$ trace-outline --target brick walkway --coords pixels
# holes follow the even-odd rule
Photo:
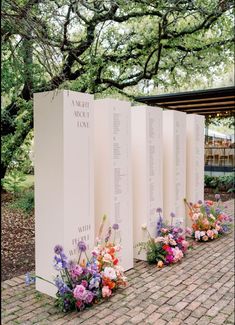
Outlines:
[[[127,272],[129,280],[129,286],[115,294],[111,299],[83,312],[66,314],[60,313],[53,305],[53,299],[35,291],[34,285],[27,287],[24,283],[24,276],[17,277],[2,283],[2,324],[53,324],[57,325],[62,324],[73,325],[80,324],[84,325],[109,324],[119,325],[124,324],[150,324],[163,325],[194,324],[207,325],[234,324],[234,242],[233,233],[213,242],[201,243],[183,259],[182,263],[170,267],[166,267],[160,270],[143,262],[135,262],[135,268]],[[233,201],[228,201],[228,211],[233,217]]]

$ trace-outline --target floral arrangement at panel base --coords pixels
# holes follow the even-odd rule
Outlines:
[[[54,261],[54,266],[57,271],[59,271],[59,275],[55,278],[54,283],[46,280],[51,283],[56,286],[58,290],[56,296],[57,296],[56,305],[64,312],[75,310],[80,311],[98,302],[111,296],[113,292],[121,286],[127,286],[127,281],[123,269],[119,264],[116,254],[121,249],[120,245],[115,244],[115,234],[119,227],[118,224],[114,224],[113,227],[109,227],[103,241],[101,236],[106,218],[104,215],[100,228],[96,245],[92,253],[92,257],[89,259],[86,252],[86,245],[82,240],[78,244],[79,256],[78,261],[68,261],[63,249],[60,245],[56,245],[54,249],[55,254]],[[28,273],[26,276],[26,283],[29,284],[34,280]],[[111,242],[112,229],[114,232],[114,238]],[[82,257],[83,253],[86,257],[87,263]],[[45,281],[42,277],[35,276],[41,279]]]
[[[162,212],[161,207],[156,210],[159,216],[156,229],[156,237],[154,238],[150,235],[149,231],[146,225],[142,225],[142,230],[147,232],[149,238],[147,242],[143,242],[136,245],[140,248],[138,253],[145,249],[149,264],[156,264],[160,268],[164,266],[176,263],[180,261],[184,256],[190,246],[188,241],[186,239],[187,235],[191,236],[191,229],[186,227],[185,231],[182,227],[177,226],[173,226],[173,220],[175,215],[172,211],[171,216],[171,225],[165,225],[161,214]]]
[[[215,197],[215,201],[210,201],[208,200],[203,203],[200,199],[196,204],[188,203],[185,198],[184,201],[189,210],[189,216],[192,221],[192,227],[193,231],[192,234],[193,238],[197,241],[209,241],[217,238],[230,231],[231,226],[232,218],[227,215],[224,211],[225,207],[220,199],[220,195],[216,193]]]

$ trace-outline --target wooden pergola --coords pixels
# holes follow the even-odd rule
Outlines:
[[[157,106],[166,109],[170,109],[185,112],[189,114],[194,113],[210,117],[215,116],[229,116],[234,115],[235,111],[235,86],[226,87],[203,90],[192,91],[186,92],[167,94],[148,96],[144,96],[136,97],[135,100],[142,103],[153,106]]]

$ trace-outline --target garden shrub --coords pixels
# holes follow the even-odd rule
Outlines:
[[[234,192],[234,177],[233,175],[219,176],[213,176],[205,175],[204,180],[204,185],[205,187],[214,189],[219,191],[226,192]]]
[[[23,191],[9,206],[11,209],[20,210],[25,214],[29,215],[30,214],[34,211],[34,192],[33,188],[30,188],[30,189]]]
[[[12,193],[15,197],[16,196],[19,194],[23,187],[23,184],[22,184],[26,179],[26,175],[23,174],[23,173],[16,170],[14,170],[12,171],[6,175],[2,181],[2,185],[3,189],[7,191],[8,193]]]

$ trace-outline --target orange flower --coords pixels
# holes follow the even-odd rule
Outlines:
[[[162,248],[163,250],[167,250],[169,247],[169,245],[163,245]]]
[[[162,268],[164,265],[165,264],[161,261],[158,261],[157,266],[158,268]]]
[[[86,265],[86,262],[84,258],[81,263],[80,261],[80,266],[83,267],[87,266]]]
[[[109,278],[105,277],[103,277],[103,282],[104,286],[107,286],[111,289],[113,289],[115,286],[116,285],[115,282],[111,281]]]
[[[111,255],[115,253],[115,250],[112,246],[109,250],[109,254]]]

